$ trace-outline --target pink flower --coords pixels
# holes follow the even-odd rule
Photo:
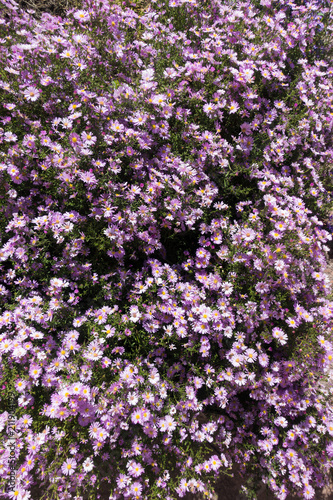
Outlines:
[[[264,439],[266,440],[258,441],[259,448],[263,451],[265,455],[269,455],[269,452],[272,450],[273,446],[270,440],[268,439]]]
[[[150,418],[151,414],[149,410],[146,408],[142,408],[141,413],[142,417],[142,421],[145,422],[147,422]]]
[[[268,291],[269,289],[269,285],[267,283],[263,282],[258,282],[256,286],[255,285],[255,289],[258,293],[262,294]]]
[[[101,363],[103,368],[106,368],[111,365],[111,361],[108,357],[104,357],[103,359],[102,357]]]
[[[154,369],[150,372],[149,377],[149,381],[152,385],[156,385],[159,381],[160,380],[160,376],[157,370],[155,369]]]
[[[237,367],[241,366],[244,362],[244,356],[240,354],[237,353],[233,355],[232,356],[230,360],[231,364],[235,367]]]
[[[139,321],[141,317],[141,312],[140,314],[139,310],[137,306],[131,306],[130,309],[130,320],[135,323]]]
[[[116,482],[117,482],[117,486],[121,489],[125,488],[129,482],[129,477],[124,474],[120,474],[117,479]]]
[[[77,133],[73,133],[69,135],[69,140],[72,146],[75,147],[81,144],[80,138]]]

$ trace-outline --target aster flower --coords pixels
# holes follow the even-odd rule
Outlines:
[[[7,142],[16,142],[18,138],[16,134],[14,134],[10,131],[6,131],[4,135],[4,140]]]
[[[299,324],[298,318],[294,318],[288,317],[290,318],[287,318],[286,322],[289,327],[294,328],[298,326]]]
[[[73,133],[69,135],[69,140],[72,146],[75,147],[81,144],[80,138],[77,133]]]
[[[245,353],[246,358],[248,363],[254,363],[257,358],[257,353],[254,349],[250,348],[248,348]]]
[[[273,446],[270,440],[271,439],[264,439],[266,440],[258,441],[258,444],[262,450],[263,450],[265,455],[269,455],[271,450],[273,449]]]
[[[128,472],[131,476],[136,478],[142,475],[144,471],[144,469],[140,463],[134,461],[130,461],[127,467],[128,468]]]
[[[42,371],[42,368],[38,365],[34,364],[30,366],[29,374],[33,379],[37,379],[38,378]]]
[[[14,500],[28,500],[30,496],[31,495],[28,495],[22,487],[15,487],[14,489],[9,492],[9,498],[13,499]]]
[[[39,98],[40,95],[38,89],[32,86],[28,86],[23,92],[23,94],[26,100],[34,102],[35,101]]]
[[[131,485],[131,489],[130,490],[132,495],[134,495],[133,498],[137,499],[141,497],[142,489],[142,484],[136,481]]]
[[[305,499],[311,499],[315,497],[315,491],[312,486],[309,485],[304,488],[303,493]]]
[[[74,18],[82,22],[85,22],[89,20],[90,19],[90,15],[88,11],[84,10],[77,10],[73,15]]]
[[[242,372],[237,372],[235,375],[235,383],[239,386],[244,386],[246,384],[247,380],[246,374]]]
[[[5,353],[10,351],[12,347],[12,341],[7,339],[0,342],[0,352]]]
[[[138,409],[131,414],[131,419],[132,423],[137,424],[135,423],[142,424],[143,422],[141,409]]]
[[[166,95],[164,94],[155,94],[152,100],[153,105],[154,104],[163,105],[165,103],[166,99]]]
[[[69,459],[67,459],[63,464],[61,468],[62,473],[66,475],[72,475],[75,471],[77,463],[75,459],[71,458]]]
[[[168,432],[173,432],[175,429],[177,425],[177,424],[173,417],[169,415],[167,415],[164,420],[165,425]]]
[[[288,422],[285,417],[279,416],[281,417],[277,417],[274,421],[275,425],[285,428],[286,426],[287,428]]]
[[[117,479],[117,485],[120,489],[124,489],[128,484],[130,482],[130,478],[124,474],[120,474]]]
[[[237,112],[239,108],[239,104],[235,101],[232,101],[230,104],[228,110],[229,108],[229,113],[231,113],[232,114]]]
[[[139,310],[137,306],[131,306],[130,309],[130,320],[135,323],[139,321],[141,317],[141,312],[140,314]]]
[[[87,457],[83,463],[83,468],[85,472],[89,472],[93,469],[94,465],[93,460],[91,457]]]
[[[92,135],[91,133],[83,132],[81,136],[82,139],[82,143],[86,145],[93,145],[95,144],[97,140],[96,136]]]
[[[260,353],[258,360],[259,358],[259,362],[261,366],[266,367],[269,365],[269,358],[267,354],[263,353],[261,355]]]
[[[58,34],[34,23],[32,38],[30,22],[12,10],[12,20],[30,43],[17,43],[15,32],[4,23],[5,81],[14,74],[17,86],[2,80],[0,86],[17,107],[4,103],[2,120],[4,153],[0,160],[0,171],[7,183],[0,233],[5,235],[0,254],[4,268],[0,278],[0,294],[6,307],[0,316],[0,351],[5,363],[20,365],[20,378],[11,380],[20,393],[18,404],[28,413],[33,404],[33,423],[20,423],[22,433],[38,424],[38,411],[53,424],[42,436],[30,432],[17,443],[23,454],[26,447],[34,458],[43,440],[50,450],[64,437],[56,426],[68,423],[78,414],[78,425],[88,427],[81,449],[104,455],[102,448],[107,441],[110,453],[120,448],[117,466],[121,471],[136,458],[144,470],[148,464],[156,476],[146,484],[147,470],[122,476],[110,469],[109,479],[116,489],[112,496],[140,498],[155,487],[166,488],[166,500],[175,495],[174,486],[158,469],[154,447],[158,431],[172,463],[181,462],[178,440],[194,459],[194,449],[214,440],[219,425],[217,444],[228,448],[229,455],[192,464],[196,475],[216,472],[220,461],[227,467],[235,457],[251,468],[251,453],[246,450],[248,433],[258,414],[263,422],[263,433],[250,436],[257,445],[259,470],[277,497],[285,499],[289,485],[302,496],[313,478],[320,485],[332,451],[329,445],[331,418],[327,405],[314,385],[333,353],[329,335],[333,308],[326,299],[328,288],[322,269],[327,236],[320,226],[319,214],[325,213],[329,180],[323,181],[321,166],[332,164],[328,138],[332,123],[330,108],[332,71],[328,63],[310,58],[317,26],[317,11],[298,8],[292,0],[262,17],[255,2],[233,7],[225,3],[217,13],[207,4],[204,22],[196,23],[202,13],[195,0],[182,5],[195,25],[190,36],[202,41],[203,52],[188,43],[188,33],[174,28],[174,8],[166,25],[156,5],[140,18],[144,31],[127,43],[127,30],[136,31],[138,19],[133,11],[107,5],[72,12],[67,24],[57,19]],[[83,480],[84,473],[62,472],[60,497],[66,498]],[[287,336],[307,337],[308,330],[321,337],[309,353],[295,350]],[[178,496],[193,490],[206,491],[202,481],[178,477]],[[220,406],[220,416],[199,424],[204,404]],[[50,455],[41,469],[41,477],[63,465]],[[108,34],[85,28],[98,15]],[[242,407],[239,397],[248,386],[254,405]],[[25,70],[32,67],[46,92],[40,92]],[[204,385],[210,394],[203,403],[197,391]],[[45,51],[48,67],[42,68],[37,56]],[[115,76],[113,59],[121,59],[121,72]],[[236,202],[227,207],[219,198],[221,193]],[[36,383],[43,396],[34,400],[31,394]],[[88,451],[75,454],[78,464],[84,463]],[[44,119],[28,116],[40,106]],[[262,28],[274,39],[259,41]],[[29,85],[38,92],[35,96],[23,95]],[[297,454],[297,465],[287,455],[292,448]],[[81,82],[84,68],[89,68],[89,78]],[[30,162],[24,151],[42,159]],[[220,361],[226,365],[220,373],[214,372]],[[313,452],[320,441],[324,455]],[[275,414],[273,427],[269,423],[270,408]],[[228,415],[241,415],[241,426],[234,417],[230,422]],[[92,486],[98,477],[87,471]],[[207,93],[207,82],[219,89]],[[71,450],[77,449],[74,436],[69,444]],[[292,101],[288,98],[290,86],[295,90]],[[44,404],[46,391],[50,393],[50,403]],[[175,115],[175,131],[168,118]],[[215,117],[200,124],[200,117]],[[229,59],[229,64],[219,65],[220,59]],[[261,0],[266,11],[270,0]],[[267,459],[274,450],[274,464]],[[308,383],[314,392],[307,397]],[[102,66],[103,79],[97,79]],[[177,52],[177,63],[170,55]]]

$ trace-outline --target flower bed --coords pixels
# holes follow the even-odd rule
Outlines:
[[[43,14],[40,21],[19,10],[14,2],[0,0],[7,12],[0,20],[0,143],[0,306],[0,434],[5,445],[0,454],[1,497],[27,500],[35,484],[47,499],[96,498],[106,491],[110,499],[159,498],[170,500],[193,490],[210,495],[210,484],[235,464],[255,482],[262,478],[280,500],[290,492],[309,498],[327,482],[333,456],[333,422],[331,392],[323,394],[317,381],[326,376],[333,356],[331,287],[325,273],[327,245],[332,235],[322,227],[332,206],[332,67],[321,53],[321,41],[330,23],[330,4],[258,1],[232,2],[179,0],[155,2],[140,15],[124,3],[123,8],[107,1],[85,2],[83,10],[70,10],[65,18]]]

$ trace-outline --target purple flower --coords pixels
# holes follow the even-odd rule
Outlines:
[[[34,102],[35,101],[39,98],[39,90],[32,86],[28,86],[23,92],[23,94],[26,100]]]
[[[82,22],[85,22],[89,20],[90,18],[89,12],[85,10],[79,10],[73,14],[74,18]]]
[[[75,471],[77,463],[75,459],[70,458],[65,461],[62,466],[61,469],[64,475],[72,475]]]

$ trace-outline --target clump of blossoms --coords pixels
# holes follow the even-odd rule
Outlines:
[[[188,492],[204,492],[209,498],[215,479],[237,463],[244,476],[262,479],[280,500],[290,492],[309,499],[327,482],[333,459],[332,366],[332,292],[325,272],[327,245],[332,235],[323,227],[332,203],[333,66],[320,55],[320,38],[330,21],[329,5],[278,0],[234,2],[185,0],[155,1],[140,15],[124,3],[123,8],[106,0],[86,1],[82,9],[69,11],[65,19],[44,14],[39,22],[11,1],[1,0],[0,35],[0,304],[0,434],[0,481],[2,498],[29,499],[37,486],[39,498],[169,499],[182,497]],[[6,442],[15,435],[16,486],[8,491],[10,450]],[[10,426],[10,395],[17,395],[15,434]]]

